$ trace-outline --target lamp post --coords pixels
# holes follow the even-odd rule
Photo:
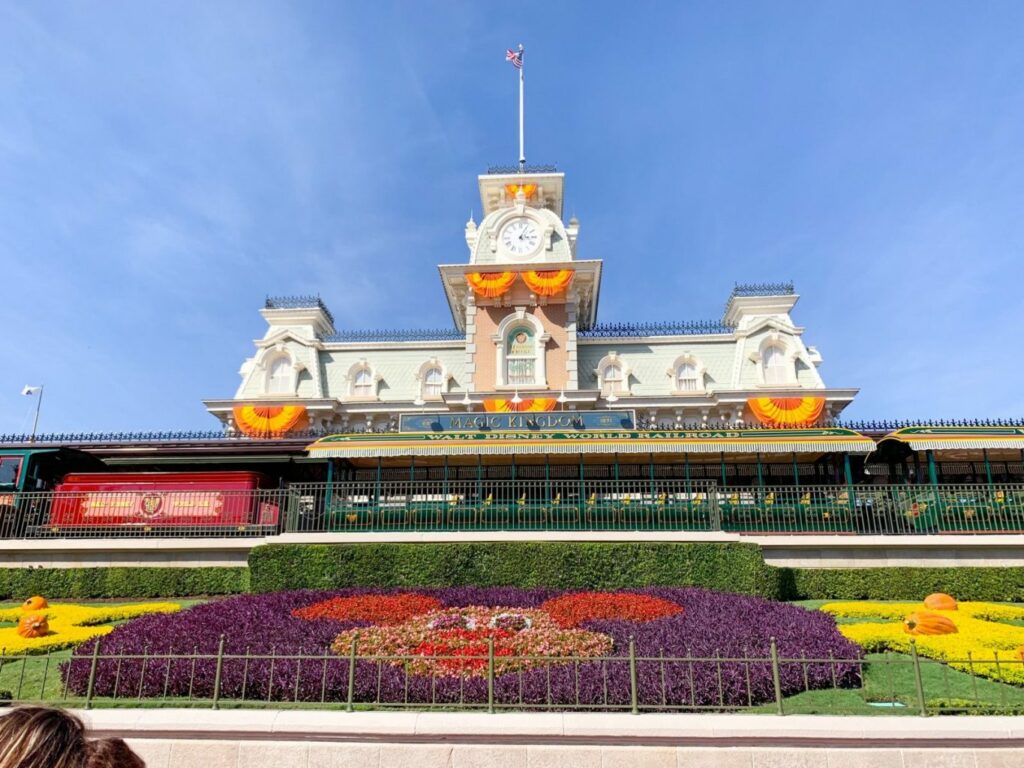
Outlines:
[[[36,386],[26,385],[22,391],[22,395],[30,396],[38,393],[37,403],[35,411],[30,441],[34,443],[37,430],[44,388],[43,385]]]

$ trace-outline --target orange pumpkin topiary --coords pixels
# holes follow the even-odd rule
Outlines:
[[[948,617],[934,613],[922,611],[909,614],[903,622],[903,629],[905,633],[912,635],[941,635],[959,632],[956,626]]]
[[[47,635],[49,631],[47,617],[42,614],[29,614],[22,617],[19,622],[17,629],[17,633],[21,636],[27,638],[38,638]]]
[[[23,610],[30,611],[36,611],[44,609],[48,607],[48,602],[43,596],[35,595],[25,600],[21,606]]]
[[[958,610],[958,605],[956,599],[949,595],[944,593],[934,593],[927,596],[924,600],[924,606],[929,609],[934,610]]]

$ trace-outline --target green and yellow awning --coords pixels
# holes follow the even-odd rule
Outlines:
[[[1013,449],[1024,450],[1024,427],[1001,427],[997,426],[975,427],[937,427],[921,426],[903,428],[886,435],[884,439],[893,439],[902,441],[915,451],[925,450],[1004,449]]]

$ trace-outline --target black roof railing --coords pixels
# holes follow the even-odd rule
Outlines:
[[[787,282],[751,283],[735,283],[729,298],[742,297],[757,297],[791,295],[795,295],[795,287],[793,281]]]
[[[578,336],[585,338],[622,338],[652,336],[696,335],[713,334],[728,334],[734,332],[734,327],[720,321],[708,320],[690,321],[644,322],[635,323],[617,322],[598,323],[585,330],[578,331]]]
[[[310,308],[318,308],[323,311],[333,326],[334,320],[333,315],[325,304],[318,295],[297,295],[295,296],[267,296],[265,302],[265,309],[287,309]]]
[[[37,445],[42,446],[65,445],[73,446],[133,443],[163,443],[280,440],[298,441],[314,439],[339,432],[331,428],[288,433],[283,436],[265,435],[249,436],[222,430],[47,433],[36,435],[34,439],[29,434],[0,434],[0,445]],[[1024,427],[1024,418],[1010,419],[834,420],[825,422],[819,426],[850,429],[860,432],[885,434],[907,427]],[[732,430],[738,429],[771,431],[779,428],[756,424],[728,422],[710,422],[679,427],[666,419],[661,422],[638,418],[638,429],[663,431]],[[387,425],[374,428],[375,432],[388,433],[397,431],[397,423],[393,421]]]
[[[553,164],[537,164],[535,165],[527,165],[521,168],[519,165],[501,165],[489,166],[487,169],[487,175],[507,175],[525,173],[529,174],[550,173],[557,173],[557,167]]]
[[[910,427],[1024,427],[1024,418],[1005,418],[979,419],[890,419],[836,420],[828,422],[829,426],[840,427],[862,432],[890,432]]]
[[[337,331],[333,334],[322,336],[320,341],[337,343],[350,342],[397,342],[420,341],[442,341],[465,340],[465,334],[454,327],[443,329],[373,329],[361,330],[346,329]]]

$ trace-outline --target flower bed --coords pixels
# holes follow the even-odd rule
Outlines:
[[[544,609],[519,609],[507,607],[463,606],[424,613],[398,626],[372,627],[346,630],[337,637],[332,647],[339,654],[349,654],[354,642],[359,654],[393,658],[392,666],[406,666],[411,674],[486,676],[490,664],[488,655],[493,653],[495,674],[499,674],[566,663],[570,659],[584,659],[610,654],[613,648],[613,639],[606,634],[577,629],[565,629]]]
[[[630,706],[629,639],[634,640],[639,705],[650,708],[747,706],[774,698],[770,664],[736,658],[768,659],[773,636],[783,658],[858,659],[859,649],[839,634],[831,616],[767,600],[690,588],[657,588],[582,597],[553,590],[469,587],[384,593],[378,590],[304,591],[242,596],[197,606],[174,616],[143,616],[99,640],[101,654],[145,655],[145,660],[101,659],[97,667],[95,695],[122,695],[211,697],[219,638],[223,635],[227,657],[222,664],[220,696],[226,699],[346,701],[352,640],[356,640],[352,701],[357,702],[484,705],[488,700],[487,657],[489,641],[494,641],[494,700],[497,706],[621,708]],[[783,664],[781,680],[784,695],[812,688],[856,685],[859,676],[856,663]],[[93,643],[80,647],[62,671],[72,693],[85,692]],[[402,619],[393,608],[424,598],[437,600],[442,607]],[[152,659],[152,654],[190,654],[194,652],[212,658]],[[576,606],[562,620],[579,626],[564,626],[557,618],[565,606]],[[595,619],[581,616],[586,604],[594,605]],[[375,623],[365,618],[376,608]]]
[[[110,606],[86,606],[74,604],[54,603],[38,610],[26,611],[20,607],[0,610],[0,622],[13,622],[16,626],[0,627],[0,648],[6,654],[41,653],[75,646],[92,638],[112,632],[114,628],[111,622],[126,620],[149,614],[177,612],[181,607],[175,603],[146,603]],[[27,613],[45,616],[50,630],[42,637],[26,638],[18,634],[16,623]]]
[[[820,610],[835,616],[868,620],[838,626],[842,634],[869,652],[889,650],[907,653],[913,638],[919,655],[948,662],[951,667],[974,674],[1007,682],[1024,684],[1024,662],[1016,653],[1024,644],[1024,627],[1003,623],[1008,620],[1024,620],[1024,608],[987,602],[960,602],[957,610],[927,610],[951,619],[958,629],[954,634],[911,636],[904,632],[903,621],[907,615],[924,610],[921,603],[893,603],[862,601],[826,603]]]

